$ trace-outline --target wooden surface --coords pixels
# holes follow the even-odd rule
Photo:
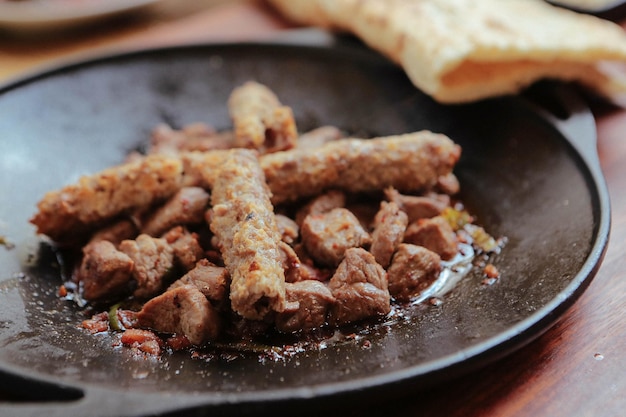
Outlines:
[[[596,277],[582,297],[554,327],[533,343],[500,361],[459,379],[416,393],[410,397],[384,405],[384,416],[522,416],[626,416],[626,277],[624,255],[626,248],[626,111],[594,109],[597,113],[600,160],[611,194],[613,215],[611,238],[605,259]],[[143,12],[62,33],[40,35],[0,32],[0,81],[5,81],[57,62],[102,52],[137,48],[145,46],[179,44],[188,42],[236,40],[271,38],[290,25],[265,6],[255,1],[170,0]],[[357,407],[351,415],[363,414]]]

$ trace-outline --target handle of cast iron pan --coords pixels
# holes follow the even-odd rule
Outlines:
[[[135,392],[131,389],[120,388],[116,389],[87,385],[82,387],[54,387],[55,391],[60,393],[64,390],[71,394],[72,399],[64,398],[61,394],[58,401],[14,402],[0,403],[0,416],[23,417],[57,417],[78,416],[125,417],[151,415],[185,415],[185,410],[196,409],[207,407],[227,406],[231,400],[227,395],[221,396],[217,395],[210,399],[197,395],[181,393],[174,395],[161,392]],[[46,389],[38,383],[39,389]]]
[[[610,196],[599,158],[598,149],[597,128],[594,117],[588,105],[580,94],[573,87],[557,82],[550,87],[548,100],[528,100],[529,105],[560,131],[581,157],[592,178],[593,184],[596,188],[600,215],[596,233],[600,238],[596,239],[588,260],[583,268],[593,268],[599,266],[599,260],[604,256],[611,226],[611,209]]]
[[[595,119],[587,103],[575,88],[562,83],[553,83],[548,86],[550,92],[549,97],[549,103],[540,99],[535,100],[529,99],[530,105],[543,117],[559,130],[579,154],[593,177],[595,184],[599,187],[598,192],[603,208],[610,210],[608,190],[601,166],[598,152],[597,129]]]
[[[600,164],[597,149],[597,129],[594,117],[585,101],[575,88],[566,85],[566,84],[555,83],[550,86],[550,104],[543,103],[539,101],[534,102],[537,111],[554,125],[569,141],[580,154],[591,169],[600,170]]]

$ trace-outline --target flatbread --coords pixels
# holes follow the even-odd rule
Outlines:
[[[618,103],[626,104],[626,33],[619,25],[592,16],[580,14],[550,5],[540,0],[268,0],[289,18],[299,23],[350,32],[403,67],[409,77],[416,86],[440,102],[449,103],[467,102],[493,96],[515,93],[540,79],[551,78],[580,82]]]

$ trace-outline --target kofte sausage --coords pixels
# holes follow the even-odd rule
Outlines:
[[[215,235],[227,269],[231,276],[230,296],[232,309],[245,318],[254,319],[261,319],[271,311],[280,312],[284,310],[286,301],[285,288],[285,279],[279,246],[281,240],[270,199],[270,192],[266,185],[264,175],[259,165],[256,152],[250,150],[238,149],[231,151],[223,164],[219,166],[211,197],[213,206],[210,227]]]
[[[276,95],[266,86],[257,82],[249,81],[233,90],[228,101],[228,107],[234,126],[236,147],[255,148],[262,152],[273,152],[293,148],[297,139],[297,129],[291,108],[282,105]]]
[[[273,194],[272,203],[277,204],[319,194],[331,188],[352,192],[364,192],[381,190],[391,186],[400,191],[415,191],[433,188],[437,184],[438,178],[451,172],[460,156],[460,147],[452,142],[448,137],[428,131],[422,131],[408,134],[370,139],[346,139],[330,142],[312,152],[303,148],[263,155],[259,160],[266,177],[267,183]]]
[[[38,211],[30,221],[37,227],[37,231],[58,242],[64,242],[91,230],[102,222],[120,214],[139,208],[145,208],[160,200],[168,198],[177,192],[181,186],[183,170],[181,161],[177,158],[155,155],[139,159],[138,161],[106,169],[96,174],[82,177],[76,184],[69,185],[57,191],[48,192],[38,204]]]

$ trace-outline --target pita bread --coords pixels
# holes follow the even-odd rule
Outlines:
[[[447,103],[467,102],[497,95],[516,93],[539,79],[554,78],[570,81],[576,80],[619,103],[621,99],[626,106],[626,32],[619,26],[611,22],[552,6],[539,0],[268,0],[289,18],[300,23],[350,32],[403,67],[409,77],[416,86],[439,101]]]

